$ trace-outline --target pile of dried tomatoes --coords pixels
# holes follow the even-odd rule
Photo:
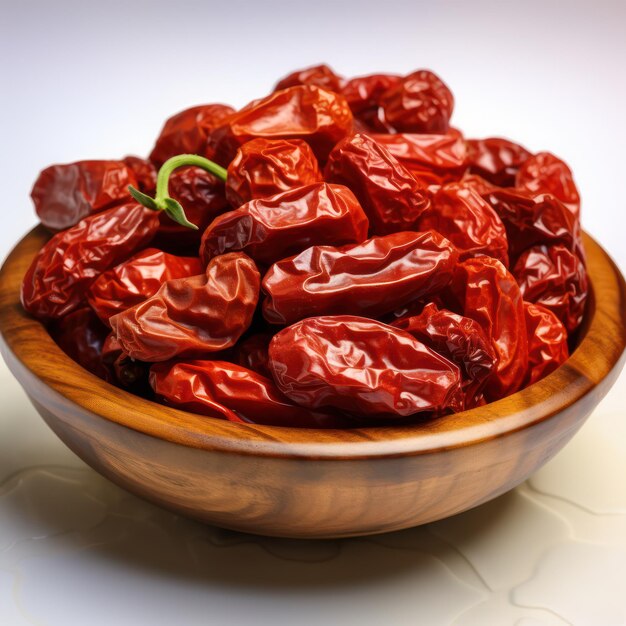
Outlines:
[[[295,72],[280,81],[272,93],[237,110],[219,103],[192,107],[167,120],[148,159],[94,160],[47,167],[39,176],[31,194],[41,223],[54,233],[35,258],[22,283],[23,308],[44,322],[62,350],[93,374],[133,392],[179,408],[232,421],[302,427],[347,427],[435,418],[497,400],[540,380],[566,360],[583,317],[588,288],[580,226],[580,197],[567,164],[549,152],[532,153],[517,143],[500,138],[468,139],[449,124],[454,102],[452,92],[436,74],[422,69],[407,76],[381,74],[345,79],[323,65]]]

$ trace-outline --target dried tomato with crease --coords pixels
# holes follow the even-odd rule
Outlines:
[[[527,249],[519,258],[513,269],[513,273],[520,287],[524,300],[541,305],[553,312],[564,325],[569,333],[573,333],[581,323],[584,315],[589,288],[587,274],[583,263],[578,256],[562,245],[538,246]]]
[[[506,139],[495,137],[483,139],[467,139],[468,159],[471,173],[476,174],[494,185],[502,187],[515,187],[517,173],[525,161],[532,156],[530,152],[520,145]]]
[[[243,253],[228,253],[212,259],[203,275],[171,280],[164,283],[154,295],[137,305],[110,318],[110,324],[124,351],[132,358],[147,362],[164,361],[175,358],[195,358],[232,347],[250,325],[258,301],[260,280],[259,273],[253,261]]]
[[[308,316],[345,314],[378,317],[418,299],[437,292],[448,284],[458,259],[458,251],[447,239],[433,231],[419,233],[413,232],[401,232],[381,237],[374,237],[362,243],[340,247],[314,246],[293,257],[278,262],[271,266],[263,280],[263,290],[267,295],[263,305],[263,315],[268,322],[275,324],[289,324]]]
[[[141,395],[148,395],[149,387],[147,384],[149,365],[145,363],[132,359],[129,355],[125,353],[115,334],[111,333],[106,338],[102,350],[102,359],[107,369],[111,381],[121,387]]]
[[[330,182],[347,185],[354,193],[369,218],[371,234],[382,235],[394,232],[414,229],[420,216],[430,204],[427,190],[380,144],[366,134],[356,133],[337,144],[330,155],[325,170],[325,178]]]
[[[52,322],[49,327],[50,334],[59,347],[72,359],[85,369],[104,380],[111,380],[108,371],[103,361],[103,347],[108,330],[89,307],[81,307]]]
[[[300,139],[273,139],[256,138],[242,145],[229,165],[226,183],[226,196],[231,205],[235,208],[251,200],[268,197],[287,190],[323,180],[316,157],[308,144]]]
[[[198,154],[211,158],[213,152],[207,149],[207,140],[209,133],[223,123],[227,117],[234,113],[234,109],[228,105],[220,104],[207,104],[186,109],[167,119],[152,151],[149,158],[152,163],[159,167],[168,159],[179,154]]]
[[[227,166],[243,144],[257,137],[269,139],[303,139],[310,145],[320,163],[324,163],[335,144],[352,131],[353,117],[346,101],[342,95],[311,85],[302,85],[275,92],[264,98],[252,102],[225,120],[223,125],[213,131],[208,138],[209,151],[213,151],[217,162]]]
[[[527,376],[524,387],[530,385],[540,380],[558,368],[569,357],[567,332],[564,326],[551,311],[540,305],[524,302],[525,317],[529,351],[529,364]]]
[[[548,152],[540,152],[528,158],[519,169],[516,178],[516,186],[525,189],[534,194],[543,193],[550,193],[562,202],[577,218],[580,214],[580,196],[571,171],[565,162]]]
[[[154,248],[148,248],[100,275],[90,287],[86,294],[87,301],[103,323],[108,325],[110,317],[136,305],[157,292],[161,285],[168,280],[202,274],[203,268],[198,257],[178,257]]]
[[[496,355],[489,339],[478,322],[468,317],[462,316],[445,309],[439,309],[435,303],[430,303],[425,306],[420,314],[399,319],[391,325],[407,332],[433,350],[459,366],[463,380],[461,385],[464,396],[464,409],[474,408],[482,402],[482,391],[487,380],[496,367]]]
[[[130,155],[123,158],[123,163],[132,171],[135,176],[139,190],[145,193],[150,193],[154,191],[156,187],[157,171],[154,165],[149,160],[139,157]]]
[[[214,220],[203,234],[200,252],[203,262],[207,263],[209,259],[228,251],[241,250],[258,262],[268,265],[283,258],[296,254],[313,245],[359,243],[367,238],[368,220],[353,193],[347,187],[321,182],[292,189],[268,198],[253,200],[232,211],[225,213]]]
[[[489,257],[479,257],[463,261],[456,267],[450,288],[454,302],[458,303],[459,313],[478,322],[491,342],[497,357],[497,367],[487,381],[485,388],[485,397],[490,401],[504,397],[519,390],[523,386],[528,366],[528,344],[526,332],[523,301],[520,290],[514,278],[507,270],[501,262]]]
[[[263,332],[258,332],[240,340],[233,349],[235,363],[254,371],[264,376],[271,378],[271,373],[269,369],[269,356],[268,354],[269,344],[273,336],[273,333]]]
[[[442,187],[432,196],[430,208],[423,213],[418,222],[418,230],[435,230],[450,240],[460,252],[460,259],[481,255],[491,256],[501,261],[504,265],[508,267],[508,241],[505,227],[497,213],[476,191],[466,187],[461,183],[451,183]]]
[[[556,197],[550,194],[533,195],[521,189],[502,189],[487,193],[484,197],[499,215],[506,227],[511,262],[515,263],[517,257],[529,247],[541,244],[563,244],[583,261],[585,257],[579,220]]]
[[[324,316],[307,318],[277,333],[269,344],[270,368],[280,391],[296,403],[309,408],[334,407],[365,418],[386,417],[406,417],[420,413],[442,412],[462,406],[459,368],[455,365],[418,341],[410,334],[377,321],[353,316]]]
[[[278,81],[273,91],[279,91],[291,87],[302,85],[313,85],[334,92],[340,92],[344,79],[338,75],[326,64],[319,65],[305,68],[293,72]]]
[[[465,140],[458,130],[451,128],[444,134],[410,134],[406,133],[386,134],[371,134],[372,138],[387,149],[408,171],[424,185],[434,184],[438,185],[459,180],[467,169],[467,152]]]
[[[131,200],[127,186],[137,184],[134,172],[123,161],[101,160],[89,160],[50,166],[41,171],[31,191],[31,196],[34,203],[36,212],[42,224],[52,231],[64,230],[75,225],[82,219],[90,215]]]
[[[169,178],[169,195],[176,200],[183,206],[188,220],[197,226],[198,230],[192,230],[173,221],[166,214],[161,214],[160,219],[161,223],[158,235],[158,244],[179,251],[199,244],[202,232],[211,223],[213,219],[231,208],[226,199],[224,183],[212,174],[198,167],[186,167],[175,171]]]
[[[23,280],[21,294],[22,304],[26,311],[41,319],[59,318],[78,308],[84,303],[87,290],[101,274],[143,248],[150,243],[157,231],[159,223],[158,214],[135,203],[128,203],[87,217],[74,226],[53,236],[42,248],[34,259]]]
[[[454,98],[452,93],[445,83],[433,72],[426,70],[419,70],[410,74],[382,94],[380,102],[384,122],[392,127],[395,131],[403,133],[446,133],[449,127],[449,122],[454,106]]]
[[[194,360],[182,362],[154,364],[150,370],[150,382],[156,394],[172,406],[199,414],[239,422],[292,427],[323,428],[334,428],[346,426],[347,420],[327,412],[315,412],[294,404],[279,391],[273,380],[241,366],[229,362],[214,360]]]
[[[340,92],[346,99],[356,121],[360,123],[366,131],[382,133],[388,133],[393,131],[381,118],[380,101],[383,94],[390,88],[398,84],[402,79],[400,75],[380,74],[365,75],[346,80]]]

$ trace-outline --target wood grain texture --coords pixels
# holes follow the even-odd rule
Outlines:
[[[626,285],[616,266],[597,243],[585,235],[592,290],[581,341],[571,358],[550,376],[523,391],[489,405],[416,426],[338,430],[313,430],[236,424],[165,407],[119,390],[85,371],[58,348],[41,324],[27,315],[19,304],[19,288],[24,271],[49,235],[39,227],[22,240],[7,259],[0,273],[0,348],[7,363],[46,422],[71,449],[95,469],[132,492],[188,516],[233,529],[262,534],[295,537],[334,537],[378,533],[422,524],[466,510],[511,489],[553,456],[573,435],[613,383],[623,365],[626,340]]]

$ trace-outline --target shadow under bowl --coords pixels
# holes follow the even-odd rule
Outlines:
[[[541,381],[509,397],[478,408],[417,425],[334,430],[301,429],[233,423],[170,408],[123,391],[90,374],[62,352],[42,324],[24,312],[19,301],[20,284],[28,265],[49,236],[40,226],[29,233],[10,254],[0,272],[0,349],[6,362],[47,424],[71,450],[97,471],[129,491],[183,515],[234,530],[282,537],[323,538],[365,535],[403,529],[450,516],[479,505],[515,487],[557,453],[576,432],[613,383],[623,365],[626,342],[626,284],[615,264],[595,241],[585,234],[591,293],[578,347],[566,363]]]

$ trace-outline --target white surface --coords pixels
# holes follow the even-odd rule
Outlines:
[[[0,625],[130,624],[428,624],[546,626],[565,624],[604,626],[626,624],[626,380],[624,376],[570,445],[527,483],[511,493],[466,514],[425,527],[369,539],[310,543],[260,539],[200,526],[152,507],[116,488],[83,465],[48,431],[2,364],[0,378]],[[182,108],[200,102],[223,101],[238,106],[264,93],[287,70],[325,60],[345,75],[431,67],[448,82],[458,98],[453,122],[471,136],[504,135],[520,141],[532,150],[550,149],[571,164],[583,195],[583,224],[626,268],[624,176],[626,82],[624,78],[626,5],[621,2],[570,3],[402,2],[134,2],[0,2],[0,173],[3,221],[0,230],[0,258],[35,221],[27,193],[38,171],[49,163],[147,153],[165,117]]]

